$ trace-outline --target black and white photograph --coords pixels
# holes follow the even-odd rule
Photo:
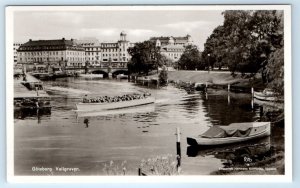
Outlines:
[[[10,6],[6,8],[6,20],[7,138],[7,168],[8,178],[16,181],[45,179],[53,177],[78,181],[87,177],[114,177],[139,179],[139,176],[172,177],[191,177],[229,181],[236,181],[237,177],[244,179],[254,177],[258,180],[266,179],[272,181],[290,180],[292,171],[291,120],[291,14],[289,5],[236,5],[203,6],[199,5],[179,6],[134,6]]]

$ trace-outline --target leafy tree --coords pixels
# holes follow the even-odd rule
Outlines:
[[[254,76],[257,72],[261,74],[264,83],[268,82],[268,71],[266,71],[272,53],[283,47],[283,16],[282,11],[270,10],[261,10],[255,11],[251,10],[247,11],[243,10],[229,10],[224,12],[223,11],[224,18],[224,22],[222,26],[218,26],[207,40],[205,44],[205,48],[202,57],[208,62],[208,58],[204,58],[210,54],[210,62],[211,66],[217,65],[218,67],[227,66],[233,75],[236,72],[240,72],[244,75]]]
[[[162,55],[160,53],[160,49],[156,46],[154,42],[148,41],[143,41],[145,42],[136,43],[134,47],[128,49],[128,52],[131,56],[131,60],[128,64],[128,68],[130,73],[133,73],[144,74],[148,75],[149,72],[153,70],[157,70],[163,63]]]
[[[205,67],[201,60],[201,55],[196,45],[189,45],[185,47],[185,51],[184,52],[180,58],[178,62],[178,66],[180,69],[189,70],[195,70],[196,68],[199,69],[204,69]]]

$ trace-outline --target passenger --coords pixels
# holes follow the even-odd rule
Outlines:
[[[83,103],[88,103],[89,102],[88,99],[87,93],[83,98]]]

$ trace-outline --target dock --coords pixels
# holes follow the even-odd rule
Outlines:
[[[47,108],[51,108],[50,102],[51,100],[50,96],[47,93],[43,88],[43,84],[42,82],[31,75],[27,73],[26,74],[19,78],[14,79],[14,108],[17,109],[36,109]]]

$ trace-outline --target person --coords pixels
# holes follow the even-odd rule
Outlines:
[[[83,98],[83,103],[88,103],[89,100],[88,99],[87,93]]]
[[[84,120],[84,124],[86,125],[85,128],[88,128],[89,124],[89,121],[86,117]]]

